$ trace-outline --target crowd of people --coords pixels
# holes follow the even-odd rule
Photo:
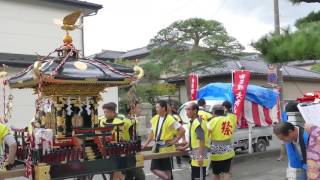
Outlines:
[[[189,150],[191,171],[190,178],[194,180],[198,179],[205,180],[211,166],[213,176],[212,180],[229,180],[231,177],[231,171],[232,161],[235,155],[232,142],[237,126],[237,119],[236,115],[232,113],[232,104],[226,100],[222,105],[215,105],[210,113],[206,109],[205,100],[201,99],[196,102],[189,102],[185,107],[186,114],[190,122],[184,125],[174,106],[166,101],[162,100],[158,101],[155,106],[156,114],[151,119],[151,129],[146,141],[142,145],[143,150],[153,141],[153,145],[152,152],[157,153],[184,151]],[[287,122],[284,115],[284,122],[275,124],[273,128],[274,133],[285,145],[290,167],[301,169],[300,180],[306,180],[308,179],[313,180],[320,179],[320,127],[307,124],[303,127]],[[138,137],[138,132],[139,124],[137,118],[140,114],[141,110],[138,102],[135,102],[126,108],[128,115],[123,115],[116,112],[117,108],[116,103],[110,102],[103,105],[104,116],[99,117],[99,123],[100,127],[104,127],[108,124],[121,125],[122,128],[118,138],[124,141],[128,141],[133,140]],[[172,157],[168,158],[152,159],[150,168],[151,172],[162,180],[169,180],[173,179],[172,171],[174,167]],[[5,166],[8,170],[14,166],[15,156],[17,145],[13,136],[5,125],[0,124],[0,143],[4,143],[10,151]],[[145,175],[142,168],[135,168],[127,170],[110,173],[111,179],[116,180],[145,180]],[[297,101],[286,105],[286,112],[298,112]],[[181,158],[176,156],[178,166],[181,165]]]
[[[213,112],[208,112],[205,107],[205,100],[201,99],[197,102],[189,102],[185,108],[186,114],[190,121],[186,128],[169,113],[170,104],[163,100],[158,101],[156,105],[157,114],[151,119],[151,129],[147,141],[143,144],[143,148],[147,147],[151,141],[154,141],[153,152],[174,152],[178,150],[184,151],[189,150],[190,157],[191,173],[190,177],[192,180],[201,179],[206,179],[206,172],[211,163],[214,180],[226,180],[230,179],[230,172],[232,160],[235,155],[232,144],[232,141],[236,127],[236,116],[231,111],[231,103],[226,101],[221,105],[217,105],[213,107]],[[172,158],[166,158],[162,159],[154,159],[151,163],[151,171],[161,179],[168,180],[173,178],[172,173],[173,165]],[[178,143],[182,137],[182,143]]]
[[[205,108],[205,102],[202,98],[198,103],[194,102],[188,104],[185,109],[187,116],[190,120],[187,128],[183,127],[183,122],[178,114],[175,107],[163,100],[157,102],[155,107],[157,114],[150,119],[151,125],[150,133],[147,139],[142,146],[143,150],[154,140],[152,152],[157,153],[182,151],[189,150],[190,154],[191,174],[191,179],[205,179],[207,168],[211,165],[214,176],[214,180],[222,179],[226,180],[230,179],[230,166],[235,153],[232,147],[232,140],[236,127],[236,116],[230,112],[231,104],[226,102],[213,108],[213,113],[207,112]],[[122,129],[116,138],[122,141],[127,141],[134,140],[138,135],[137,129],[139,126],[137,118],[140,114],[139,102],[135,102],[127,107],[127,115],[117,113],[117,104],[110,102],[102,106],[104,115],[99,118],[99,126],[104,127],[109,124],[119,125]],[[14,166],[17,144],[10,130],[4,125],[0,123],[0,143],[2,142],[9,147],[9,155],[5,167],[9,170]],[[164,180],[173,179],[172,172],[173,166],[172,157],[152,160],[150,169],[155,175]],[[142,168],[129,169],[129,170],[113,172],[110,175],[111,179],[116,180],[145,180],[145,175]],[[78,127],[83,119],[77,119],[72,118],[72,126]],[[178,165],[181,164],[181,158],[176,156]],[[186,129],[188,132],[186,136]]]

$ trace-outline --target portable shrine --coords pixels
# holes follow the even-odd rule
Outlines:
[[[18,151],[17,155],[20,160],[26,160],[26,176],[31,176],[35,179],[58,179],[72,177],[76,177],[115,171],[143,166],[142,156],[136,154],[140,151],[141,142],[136,138],[129,142],[122,142],[115,138],[114,132],[119,136],[119,128],[116,128],[112,125],[102,128],[98,127],[98,104],[101,99],[100,93],[104,92],[107,87],[124,86],[129,86],[139,80],[143,75],[143,70],[138,67],[131,68],[98,60],[83,58],[72,43],[72,38],[68,32],[76,28],[75,23],[81,12],[76,12],[65,17],[61,28],[67,31],[63,41],[64,45],[56,49],[47,56],[38,60],[24,71],[9,79],[8,82],[11,88],[32,88],[38,96],[36,103],[36,114],[34,120],[29,127],[30,136],[29,143],[24,141],[18,144]]]

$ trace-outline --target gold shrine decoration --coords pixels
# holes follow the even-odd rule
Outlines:
[[[126,78],[122,81],[107,81],[109,82],[101,81],[97,81],[97,79],[73,80],[67,80],[55,79],[51,77],[47,76],[49,77],[44,76],[43,78],[43,82],[44,86],[51,85],[58,85],[62,86],[64,85],[68,86],[73,85],[78,85],[84,88],[84,86],[89,87],[89,88],[92,86],[101,86],[105,88],[110,87],[116,87],[114,86],[121,87],[127,87],[133,81],[129,78]],[[37,88],[39,82],[38,79],[34,79],[36,80],[22,82],[22,81],[17,82],[19,83],[10,84],[10,87],[13,88]]]
[[[78,24],[77,23],[80,17],[82,12],[80,11],[76,11],[69,14],[62,19],[64,20],[58,19],[54,19],[55,24],[59,25],[61,28],[62,29],[68,31],[66,32],[70,31],[75,30],[73,29],[79,28],[80,25]]]
[[[58,84],[51,84],[53,85],[48,85],[43,87],[42,90],[42,94],[45,96],[84,96],[82,97],[91,96],[97,96],[99,93],[104,91],[105,87],[104,85],[89,85],[91,86],[86,85],[82,85],[78,84],[68,85],[62,86]],[[37,91],[36,88],[35,91]]]
[[[41,73],[40,68],[42,64],[41,61],[36,61],[33,65],[33,74],[34,72],[33,76],[34,80],[39,80],[40,75]]]
[[[136,167],[139,168],[143,168],[144,166],[144,156],[141,154],[137,154],[136,157]]]
[[[39,163],[39,164],[35,166],[35,180],[48,180],[52,179],[50,177],[50,165],[48,165],[45,163]]]
[[[135,65],[133,68],[133,69],[136,74],[137,79],[140,80],[144,75],[144,70],[139,66]]]
[[[61,28],[62,29],[66,31],[66,35],[65,35],[63,40],[64,44],[64,47],[67,49],[72,49],[73,45],[72,44],[73,41],[71,36],[69,35],[69,31],[73,31],[74,29],[82,27],[80,23],[78,23],[81,15],[83,13],[80,11],[75,11],[68,15],[63,18],[63,20],[56,19],[54,20],[55,24],[59,25]]]

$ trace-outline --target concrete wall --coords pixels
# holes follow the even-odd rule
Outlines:
[[[56,48],[62,45],[63,37],[65,33],[58,25],[54,24],[54,19],[58,18],[62,19],[65,15],[77,9],[71,6],[66,6],[62,4],[46,2],[47,1],[31,0],[26,1],[20,0],[0,0],[0,20],[1,24],[0,33],[0,37],[1,41],[0,46],[0,53],[24,54],[31,55],[35,55],[35,53],[42,55],[46,55]],[[70,33],[73,38],[76,49],[83,50],[81,30],[78,29]]]

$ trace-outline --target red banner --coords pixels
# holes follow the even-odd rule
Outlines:
[[[244,70],[233,71],[233,91],[235,99],[234,108],[234,113],[236,114],[238,121],[238,125],[240,125],[240,127],[244,127],[246,126],[242,119],[243,116],[244,102],[250,77],[250,71]]]
[[[198,85],[198,75],[194,73],[190,73],[192,74],[189,74],[189,79],[188,77],[189,83],[190,99],[191,100],[196,100],[197,98],[197,91],[199,86]]]
[[[277,104],[276,109],[277,107],[277,117],[279,124],[281,122],[282,118],[282,114],[280,104],[280,88],[279,86],[276,90],[279,94],[277,98]]]

